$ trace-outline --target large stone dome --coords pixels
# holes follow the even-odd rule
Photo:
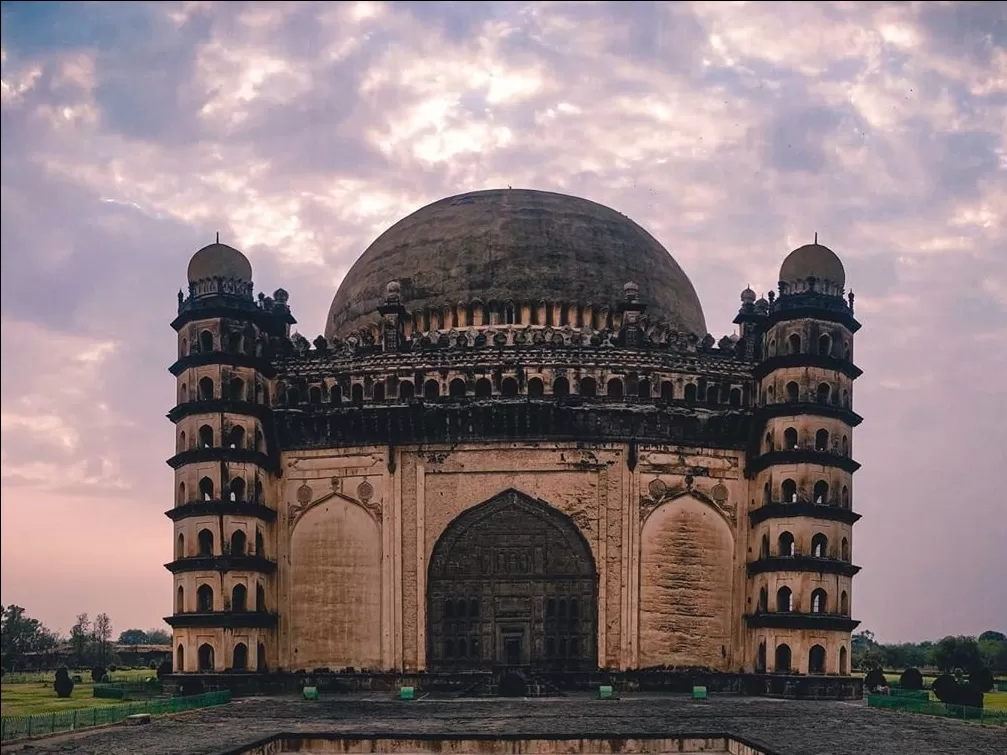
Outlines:
[[[647,231],[620,213],[602,205],[577,197],[542,191],[505,189],[473,192],[439,200],[400,220],[375,240],[347,273],[333,300],[326,325],[326,336],[346,335],[375,321],[389,281],[400,282],[402,303],[408,311],[473,301],[560,302],[616,307],[624,298],[623,287],[627,281],[637,282],[650,319],[664,321],[676,329],[703,335],[707,329],[698,296],[689,278],[673,258]]]

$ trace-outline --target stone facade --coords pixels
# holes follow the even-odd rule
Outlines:
[[[765,300],[743,291],[737,334],[724,338],[679,331],[675,322],[703,322],[698,310],[677,318],[649,312],[636,284],[627,281],[620,301],[536,301],[534,290],[491,301],[417,301],[415,274],[411,290],[391,279],[370,322],[355,311],[350,325],[309,342],[295,333],[285,290],[255,299],[242,253],[218,243],[197,251],[176,320],[178,401],[168,417],[176,424],[174,535],[174,639],[176,672],[357,670],[419,672],[518,666],[557,672],[699,667],[719,671],[848,674],[853,567],[852,430],[861,420],[852,410],[853,335],[859,327],[831,250],[811,244],[781,269],[801,271]],[[607,238],[622,239],[618,223],[606,215]],[[816,258],[832,278],[816,280]],[[349,275],[363,287],[373,271]],[[465,218],[453,207],[451,233]],[[381,258],[372,247],[357,265]],[[693,289],[678,279],[666,283],[676,290]]]

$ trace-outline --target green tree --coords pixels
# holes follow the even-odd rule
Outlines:
[[[87,613],[82,613],[77,616],[76,622],[70,629],[70,642],[73,655],[74,668],[84,668],[90,665],[91,647],[91,626],[89,617]]]
[[[22,667],[29,654],[48,654],[54,652],[59,640],[58,636],[49,630],[38,620],[28,616],[23,607],[12,605],[5,607],[0,606],[0,653],[4,669],[14,670]]]
[[[111,659],[111,646],[112,628],[111,621],[107,613],[99,613],[95,618],[92,630],[93,658],[96,665],[103,666],[107,666]]]
[[[1007,635],[1001,632],[992,630],[987,630],[980,634],[977,640],[980,642],[992,640],[993,641],[997,641],[1002,643],[1007,642]]]
[[[148,635],[144,630],[138,629],[128,629],[121,632],[117,640],[117,644],[124,645],[144,645],[149,643]]]
[[[983,663],[979,646],[975,638],[966,636],[945,636],[931,648],[929,661],[941,671],[949,671],[958,668],[968,671],[977,668],[982,667]]]
[[[148,644],[157,645],[170,645],[172,642],[172,638],[171,633],[163,629],[151,629],[146,631]]]

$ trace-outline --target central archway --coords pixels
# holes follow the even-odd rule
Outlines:
[[[450,523],[435,545],[428,570],[427,603],[428,668],[437,669],[488,668],[498,666],[525,666],[549,670],[593,670],[597,668],[597,571],[588,543],[573,520],[545,503],[514,490],[508,490],[468,510]]]

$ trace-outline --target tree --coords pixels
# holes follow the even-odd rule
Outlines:
[[[172,637],[170,633],[163,629],[150,629],[146,632],[148,644],[157,645],[170,645],[172,642]]]
[[[946,636],[932,647],[929,660],[941,671],[949,671],[959,668],[967,672],[983,666],[979,646],[974,637],[960,636]]]
[[[121,645],[144,645],[149,643],[148,635],[144,630],[138,629],[127,629],[120,633],[117,643]]]
[[[17,669],[23,665],[28,654],[45,654],[53,652],[58,644],[59,638],[39,621],[28,616],[24,608],[13,604],[7,607],[0,606],[0,651],[3,667],[8,670]]]
[[[90,644],[91,640],[90,621],[89,617],[87,613],[82,613],[77,616],[76,622],[70,630],[70,642],[73,654],[74,666],[77,668],[83,668],[87,666],[90,659]]]
[[[887,687],[887,680],[883,672],[880,668],[875,667],[870,669],[865,677],[864,683],[868,690],[872,691],[880,687]]]
[[[61,667],[57,670],[54,682],[54,690],[59,698],[70,698],[74,687],[74,683],[70,676],[67,667]]]
[[[992,630],[987,630],[980,634],[978,638],[977,638],[979,642],[988,641],[1007,642],[1007,635],[1001,632]]]
[[[110,617],[105,613],[101,613],[96,616],[92,630],[93,652],[95,664],[101,666],[107,666],[110,661],[111,651],[111,647],[112,627]]]
[[[909,667],[900,675],[900,688],[907,690],[922,690],[924,687],[924,680],[921,672],[916,667]]]

